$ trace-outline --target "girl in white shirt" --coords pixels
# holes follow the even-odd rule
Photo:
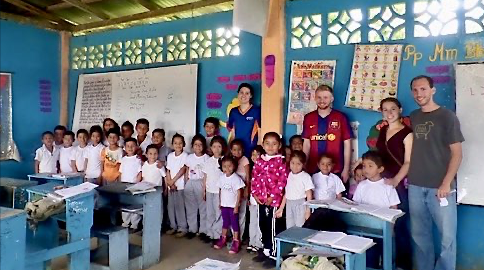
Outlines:
[[[198,134],[193,137],[191,145],[192,147],[193,153],[188,156],[185,164],[187,168],[187,180],[184,193],[187,219],[189,230],[187,237],[190,239],[195,237],[196,233],[199,233],[202,240],[207,240],[206,230],[207,232],[206,223],[206,204],[203,197],[204,191],[202,167],[209,157],[206,153],[206,140],[202,135]],[[198,213],[200,216],[200,229],[198,226]]]
[[[240,204],[239,215],[239,219],[240,235],[243,236],[245,230],[246,216],[248,200],[250,181],[250,166],[248,158],[243,155],[244,151],[243,141],[239,139],[235,139],[230,142],[230,153],[232,157],[234,157],[238,164],[236,172],[241,178],[245,184],[245,188],[242,195]]]
[[[209,240],[216,240],[220,238],[222,229],[222,224],[220,206],[219,191],[218,182],[222,173],[220,164],[219,163],[222,156],[226,151],[227,145],[226,140],[220,136],[214,136],[210,143],[210,147],[213,154],[204,164],[202,170],[204,174],[204,181],[205,191],[204,196],[206,203],[206,214],[207,212],[206,223],[207,233],[208,239],[204,241],[209,243]]]
[[[128,138],[125,143],[125,148],[126,154],[121,160],[121,164],[119,169],[120,175],[120,181],[127,183],[138,183],[141,179],[141,169],[142,171],[141,161],[136,154],[137,148],[138,148],[136,140],[133,138]],[[139,222],[141,218],[139,214],[127,212],[122,212],[122,226],[127,228],[131,225],[131,229],[137,229]]]
[[[104,148],[104,145],[102,143],[103,133],[102,129],[99,125],[91,126],[90,132],[91,144],[87,146],[87,153],[85,161],[85,180],[89,182],[97,184],[101,184],[101,152]]]
[[[187,232],[187,223],[185,213],[185,207],[184,194],[185,180],[184,178],[186,170],[186,166],[185,165],[188,154],[183,151],[185,145],[185,141],[183,136],[177,133],[172,138],[172,145],[174,152],[170,153],[167,158],[167,165],[166,167],[167,171],[165,181],[169,190],[168,195],[168,212],[171,229],[166,232],[168,235],[176,233],[176,237],[184,237]]]
[[[334,164],[332,157],[323,153],[320,157],[318,164],[320,171],[312,176],[313,183],[315,188],[314,191],[314,196],[316,200],[328,200],[341,199],[342,197],[342,193],[346,190],[340,178],[336,175],[331,172]]]
[[[303,170],[303,166],[306,162],[306,156],[303,151],[296,150],[291,154],[290,161],[290,167],[291,171],[288,176],[287,184],[285,188],[285,195],[281,204],[281,206],[276,212],[277,217],[282,217],[283,210],[286,206],[286,229],[290,228],[294,226],[302,227],[304,223],[310,216],[310,209],[303,204],[308,200],[312,200],[312,190],[314,186],[310,175]]]

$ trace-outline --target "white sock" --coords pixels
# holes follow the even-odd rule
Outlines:
[[[270,256],[269,249],[264,249],[263,252],[265,256],[269,257]]]

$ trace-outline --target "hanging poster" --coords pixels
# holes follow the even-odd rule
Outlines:
[[[292,61],[291,66],[291,72],[289,90],[289,98],[287,123],[291,124],[302,125],[304,116],[307,113],[316,109],[316,105],[314,95],[316,88],[320,85],[325,84],[333,87],[334,81],[336,61],[334,59],[329,61]]]
[[[397,90],[402,49],[403,45],[356,45],[355,50],[350,82],[346,98],[345,106],[355,108],[376,111],[378,111],[380,102],[384,98],[397,96]]]
[[[9,160],[13,159],[19,161],[20,159],[19,153],[13,140],[12,127],[12,95],[11,73],[0,73],[0,135],[1,139],[0,150],[0,160]]]

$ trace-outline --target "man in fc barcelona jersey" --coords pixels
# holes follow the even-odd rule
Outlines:
[[[320,85],[315,92],[315,98],[318,109],[305,115],[304,119],[302,136],[304,140],[303,149],[308,157],[307,168],[307,172],[312,174],[318,172],[318,161],[321,154],[325,153],[333,157],[334,163],[332,172],[341,176],[344,183],[348,182],[349,175],[351,152],[351,145],[350,140],[352,137],[352,132],[346,115],[339,111],[332,109],[332,104],[334,100],[333,89],[326,85]]]

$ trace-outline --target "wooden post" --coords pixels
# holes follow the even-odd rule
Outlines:
[[[285,93],[284,81],[285,69],[286,28],[285,23],[285,0],[270,0],[269,11],[266,36],[262,40],[262,75],[261,114],[261,136],[268,132],[273,131],[282,134],[284,108],[283,108]],[[275,66],[274,83],[268,88],[265,83],[266,74],[264,60],[267,55],[274,55],[275,59]]]
[[[68,118],[68,97],[69,89],[68,91],[69,83],[69,61],[70,41],[71,33],[66,31],[60,32],[61,40],[61,47],[60,45],[61,57],[60,92],[60,113],[59,124],[62,125],[67,126]]]

